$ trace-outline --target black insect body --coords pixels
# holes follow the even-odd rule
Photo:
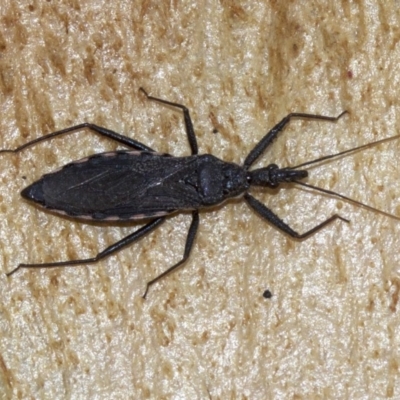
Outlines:
[[[118,251],[123,247],[137,241],[160,225],[169,214],[185,210],[192,210],[192,220],[188,233],[183,258],[147,284],[144,298],[153,284],[177,268],[187,260],[191,251],[199,223],[198,210],[218,204],[230,198],[242,195],[250,207],[263,218],[290,236],[300,239],[308,237],[336,219],[349,221],[336,214],[301,235],[295,231],[264,205],[247,192],[253,185],[275,187],[281,183],[292,182],[300,183],[300,179],[307,177],[307,171],[295,169],[313,162],[290,168],[280,168],[274,164],[250,171],[251,166],[275,139],[289,121],[294,117],[332,121],[337,121],[345,112],[336,117],[297,113],[289,114],[262,138],[245,159],[243,166],[223,161],[209,154],[199,155],[196,138],[188,110],[185,106],[150,96],[142,89],[148,99],[182,109],[184,116],[185,126],[192,155],[187,157],[175,157],[157,152],[141,143],[112,131],[92,124],[86,123],[55,132],[27,143],[13,150],[1,150],[0,152],[19,152],[29,146],[79,129],[86,128],[134,149],[126,151],[119,151],[97,154],[69,164],[55,172],[45,175],[22,191],[22,196],[48,209],[77,218],[101,220],[135,220],[152,219],[145,226],[105,249],[93,258],[49,263],[21,264],[6,275],[11,275],[21,268],[35,268],[68,266],[80,264],[94,263]],[[314,162],[337,156],[331,154]],[[339,154],[344,154],[367,146],[362,146]],[[332,192],[320,188],[328,194]]]
[[[88,218],[98,220],[110,219],[117,220],[141,219],[164,216],[179,210],[194,210],[217,204],[246,190],[249,186],[246,170],[234,164],[224,162],[211,155],[206,155],[183,157],[172,157],[167,154],[145,151],[118,151],[99,154],[68,164],[58,171],[46,175],[22,191],[22,197],[32,200],[49,209],[67,214],[72,217]]]

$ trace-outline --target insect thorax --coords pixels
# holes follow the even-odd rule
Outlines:
[[[229,198],[235,197],[241,194],[247,190],[249,186],[247,178],[247,171],[237,164],[225,162],[209,154],[199,156],[197,172],[198,176],[198,189],[204,205],[206,206],[218,204]]]

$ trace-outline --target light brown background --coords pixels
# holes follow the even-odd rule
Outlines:
[[[201,214],[201,225],[192,256],[184,268],[154,287],[145,302],[141,297],[146,283],[182,255],[189,215],[177,215],[148,237],[96,266],[19,272],[10,278],[0,276],[0,398],[197,399],[367,399],[400,398],[399,367],[400,318],[399,301],[400,223],[331,198],[296,189],[283,189],[275,196],[257,189],[253,193],[301,233],[336,212],[352,220],[350,225],[337,222],[303,243],[294,241],[261,220],[240,201]],[[398,1],[367,7],[367,2],[329,1],[276,2],[272,1],[114,1],[28,1],[2,0],[0,8],[0,147],[13,147],[50,132],[88,120],[138,139],[158,150],[180,155],[189,153],[180,113],[146,101],[138,91],[141,85],[154,95],[186,104],[191,110],[201,152],[210,152],[224,159],[240,163],[264,133],[290,111],[336,115],[346,108],[351,113],[336,124],[294,121],[257,165],[277,162],[282,165],[294,164],[398,133],[400,121],[400,15]],[[19,155],[0,155],[0,194],[1,270],[6,273],[20,263],[89,257],[140,226],[108,227],[86,225],[47,214],[21,200],[20,190],[40,176],[72,160],[116,148],[115,144],[84,131],[30,149]],[[393,142],[312,170],[308,181],[345,194],[400,216],[399,158],[400,144]],[[275,294],[270,301],[261,296],[267,287]]]

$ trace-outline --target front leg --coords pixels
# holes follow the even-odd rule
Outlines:
[[[269,222],[277,228],[292,237],[298,239],[306,239],[337,219],[339,219],[347,223],[351,222],[350,221],[336,214],[309,230],[302,234],[295,231],[274,213],[263,204],[256,199],[252,196],[247,193],[243,196],[247,202],[252,209],[265,220]]]
[[[246,158],[244,163],[244,167],[247,171],[250,167],[273,141],[275,140],[277,136],[290,121],[294,117],[306,119],[314,119],[330,121],[335,122],[344,115],[348,111],[343,111],[340,115],[336,117],[332,117],[321,115],[314,114],[296,113],[290,113],[271,129],[259,142],[250,152]]]

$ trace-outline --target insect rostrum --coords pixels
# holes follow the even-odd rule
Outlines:
[[[183,258],[147,284],[143,298],[153,284],[177,268],[186,261],[190,254],[199,225],[199,215],[198,210],[218,204],[230,198],[242,195],[247,203],[256,213],[279,229],[292,237],[300,239],[306,238],[337,219],[348,222],[345,218],[335,214],[316,226],[302,234],[296,232],[269,209],[249,193],[249,189],[253,186],[275,187],[282,183],[297,182],[307,176],[307,171],[290,168],[280,168],[273,163],[266,167],[250,170],[254,162],[262,155],[292,118],[315,119],[336,122],[345,112],[336,117],[298,113],[289,114],[264,136],[248,155],[245,160],[243,166],[223,161],[210,154],[198,155],[197,141],[188,109],[183,105],[150,96],[142,89],[148,99],[179,108],[183,111],[186,131],[192,154],[186,157],[174,157],[168,154],[161,154],[135,140],[94,124],[86,123],[55,132],[29,142],[13,150],[1,150],[2,153],[9,152],[17,153],[30,146],[48,139],[85,128],[123,144],[132,150],[96,154],[81,160],[72,162],[52,173],[47,174],[23,190],[21,194],[24,198],[34,202],[47,209],[76,218],[114,221],[119,220],[151,220],[145,226],[102,251],[93,258],[46,263],[21,264],[6,275],[10,276],[22,268],[36,268],[69,266],[96,262],[118,251],[122,248],[140,239],[160,225],[165,219],[167,215],[184,210],[192,210],[192,221],[188,232]]]

